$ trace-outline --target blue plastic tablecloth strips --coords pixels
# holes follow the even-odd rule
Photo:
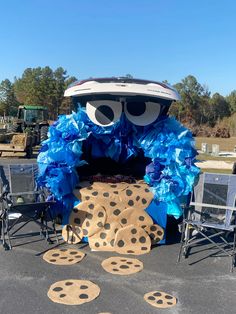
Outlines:
[[[87,163],[81,159],[82,153],[82,144],[85,140],[90,141],[92,149],[91,153],[93,158],[102,157],[109,157],[118,162],[123,163],[128,160],[131,156],[136,156],[142,149],[145,156],[150,158],[152,161],[146,168],[146,173],[144,179],[152,188],[156,200],[160,203],[164,203],[168,214],[174,215],[177,219],[181,214],[180,202],[181,196],[188,195],[192,188],[195,179],[199,172],[199,170],[194,164],[196,153],[194,146],[194,141],[191,132],[184,127],[173,118],[163,116],[153,123],[145,127],[136,126],[127,120],[123,113],[121,117],[114,125],[106,127],[102,127],[95,124],[90,120],[84,110],[80,109],[77,113],[73,112],[72,114],[59,116],[59,118],[49,129],[49,137],[44,143],[38,156],[39,174],[38,181],[40,185],[47,187],[62,206],[61,209],[62,213],[67,214],[72,210],[75,199],[72,193],[79,180],[79,167]]]

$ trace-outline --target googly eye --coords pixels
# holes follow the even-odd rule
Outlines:
[[[113,125],[120,118],[122,111],[122,105],[120,102],[107,100],[102,101],[98,100],[100,101],[91,101],[87,102],[86,107],[86,111],[88,116],[91,121],[97,125],[105,127],[108,126]]]
[[[141,126],[145,126],[150,124],[154,122],[158,117],[159,116],[161,107],[159,103],[151,102],[144,102],[132,101],[134,102],[129,102],[125,103],[124,110],[125,114],[129,121],[136,125]]]

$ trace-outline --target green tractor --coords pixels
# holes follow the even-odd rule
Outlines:
[[[14,133],[30,132],[34,135],[35,139],[36,137],[35,144],[38,144],[47,139],[47,134],[49,125],[48,118],[48,112],[47,108],[42,106],[26,105],[22,105],[18,107],[18,111],[16,119],[14,119],[13,123],[10,127],[10,131]]]

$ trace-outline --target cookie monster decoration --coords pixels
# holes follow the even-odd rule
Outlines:
[[[182,213],[180,205],[184,197],[188,196],[191,191],[199,170],[194,164],[196,153],[192,133],[173,118],[168,117],[168,110],[173,101],[179,100],[179,95],[173,88],[165,84],[151,81],[125,78],[108,78],[106,79],[91,79],[74,83],[65,92],[65,96],[72,97],[76,110],[69,115],[62,115],[49,129],[48,139],[44,142],[38,157],[39,173],[39,184],[48,187],[60,206],[61,212],[71,227],[67,229],[68,233],[77,235],[77,239],[87,236],[97,248],[102,245],[94,237],[100,230],[91,229],[91,221],[76,216],[80,210],[87,212],[89,202],[93,201],[90,207],[99,205],[103,208],[97,211],[98,216],[96,222],[102,228],[108,223],[107,231],[112,225],[120,226],[128,230],[130,225],[136,228],[144,228],[149,233],[152,241],[155,237],[150,230],[154,229],[149,220],[165,229],[166,223],[166,215],[172,215],[176,218],[180,217]],[[114,238],[110,239],[110,243],[117,238],[118,244],[128,243],[130,239],[122,239],[124,232],[117,236],[114,231]],[[142,218],[134,213],[141,209],[145,214],[143,219],[147,224],[136,224],[134,216],[137,221]],[[99,215],[106,218],[98,219]],[[116,209],[112,210],[112,203]]]

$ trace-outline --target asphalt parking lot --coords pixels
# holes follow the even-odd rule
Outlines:
[[[179,247],[179,243],[160,246],[155,247],[149,254],[136,257],[144,263],[144,271],[128,276],[119,276],[106,273],[101,266],[101,262],[106,258],[117,254],[110,252],[93,252],[82,244],[75,245],[86,253],[86,257],[78,264],[67,266],[58,266],[46,263],[42,257],[44,251],[54,247],[56,245],[49,245],[37,235],[27,238],[23,238],[15,241],[15,246],[12,251],[5,251],[1,246],[0,261],[0,312],[5,314],[22,313],[28,314],[49,313],[53,314],[64,313],[110,313],[114,314],[131,313],[187,313],[217,313],[235,313],[236,305],[236,273],[230,273],[230,258],[213,256],[204,258],[214,252],[206,246],[194,250],[190,257],[179,264],[176,263]],[[54,303],[47,297],[47,291],[52,283],[66,279],[82,279],[94,281],[101,289],[100,295],[95,301],[78,306],[67,306]],[[157,309],[146,303],[143,299],[143,294],[153,290],[165,291],[178,298],[178,304],[170,309]],[[31,224],[26,232],[37,232],[37,226]],[[66,246],[61,243],[61,247]]]
[[[208,245],[194,249],[189,258],[176,264],[179,248],[178,238],[173,230],[174,226],[169,225],[169,244],[155,247],[149,254],[136,257],[144,263],[144,271],[128,276],[118,276],[105,272],[101,266],[101,262],[106,258],[118,255],[111,252],[93,252],[84,244],[74,245],[86,253],[86,257],[78,264],[67,266],[58,266],[46,263],[42,257],[44,252],[57,244],[50,245],[38,235],[34,235],[38,230],[37,225],[31,224],[23,231],[27,234],[34,233],[29,237],[13,241],[13,250],[7,252],[0,245],[0,313],[6,314],[24,313],[22,314],[55,313],[87,313],[91,314],[106,313],[118,314],[127,313],[133,314],[154,313],[170,313],[197,314],[201,313],[232,314],[236,313],[236,268],[234,273],[230,273],[231,260],[227,257],[220,257],[213,254],[217,251],[210,249]],[[66,279],[80,279],[91,280],[101,288],[100,296],[94,301],[78,306],[67,306],[54,303],[47,297],[47,292],[52,283]],[[143,299],[144,294],[154,290],[164,291],[178,298],[178,304],[170,309],[157,309],[146,303]],[[1,164],[9,163],[33,163],[35,159],[1,159]],[[62,242],[59,247],[67,247]]]

